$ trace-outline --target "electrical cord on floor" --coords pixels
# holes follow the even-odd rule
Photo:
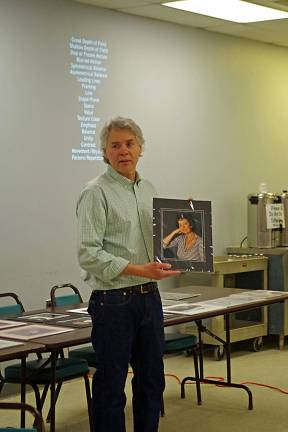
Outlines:
[[[288,390],[284,390],[277,387],[272,386],[267,384],[263,384],[250,381],[248,381],[240,383],[244,385],[246,384],[249,385],[254,385],[262,387],[265,387],[269,389],[274,390],[281,393],[286,394],[288,394]]]
[[[281,389],[277,387],[269,385],[270,384],[264,384],[251,381],[245,381],[238,384],[245,385],[253,385],[270,389],[284,394],[288,394],[288,390]],[[221,386],[221,381],[225,381],[223,377],[215,376],[208,376],[204,378],[210,379],[219,380],[219,385],[215,384],[216,386],[224,388],[224,386]],[[186,382],[186,384],[195,384],[194,380],[193,382]]]
[[[238,384],[245,385],[253,385],[270,389],[270,390],[274,390],[283,394],[288,394],[288,390],[281,389],[277,387],[269,385],[270,384],[264,384],[251,381],[245,381]],[[207,376],[206,379],[211,379],[218,380],[220,384],[216,384],[214,385],[220,387],[224,388],[225,387],[221,385],[221,381],[225,381],[223,377],[215,376]],[[175,379],[179,385],[181,385],[181,381],[179,377],[175,374],[165,373],[165,377],[169,377]],[[194,384],[195,386],[195,381],[190,381],[192,382],[187,382],[184,384]],[[129,370],[128,374],[133,374],[133,372]],[[201,383],[204,384],[206,383]]]
[[[165,377],[170,377],[175,378],[179,385],[181,385],[181,381],[177,375],[171,374],[166,374],[165,372]]]

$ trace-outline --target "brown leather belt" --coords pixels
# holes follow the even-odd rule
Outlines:
[[[125,292],[128,294],[141,294],[139,295],[146,294],[150,294],[148,293],[154,292],[158,289],[157,284],[158,283],[153,282],[149,282],[144,284],[132,286],[126,288],[122,288],[121,291]]]

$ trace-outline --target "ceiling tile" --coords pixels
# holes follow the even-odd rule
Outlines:
[[[237,25],[231,24],[233,25],[210,27],[206,27],[206,30],[212,31],[213,32],[222,33],[235,36],[244,37],[250,39],[254,39],[259,41],[259,40],[268,42],[270,38],[270,36],[266,33],[268,32],[263,31],[260,29],[255,29],[246,25]]]
[[[88,4],[100,7],[112,9],[117,9],[121,8],[137,6],[141,6],[149,4],[151,2],[148,0],[97,0],[73,0],[76,2],[81,3]]]
[[[258,23],[253,23],[252,22],[251,27],[257,31],[260,30],[270,36],[269,37],[270,42],[274,43],[279,42],[288,42],[288,21],[287,19],[285,20],[281,20],[273,21]]]
[[[283,19],[285,20],[278,20],[262,22],[254,23],[250,23],[254,28],[258,28],[268,32],[276,32],[280,34],[280,33],[287,37],[288,39],[288,19]]]
[[[270,7],[276,9],[284,10],[288,10],[288,0],[251,0],[248,2],[265,6],[266,7]]]
[[[121,9],[121,11],[129,14],[138,15],[146,17],[153,18],[176,23],[189,26],[196,27],[203,27],[207,25],[211,25],[223,22],[222,20],[201,15],[178,10],[163,6],[159,5],[150,5],[150,6],[127,8]]]
[[[245,24],[234,23],[206,16],[178,10],[163,6],[161,4],[163,0],[71,0],[77,2],[120,11],[127,14],[140,16],[197,28],[202,28],[210,31],[238,37],[242,37],[267,43],[271,43],[282,46],[288,46],[288,19]],[[276,7],[284,10],[288,10],[288,0],[250,0],[251,2],[268,6]]]

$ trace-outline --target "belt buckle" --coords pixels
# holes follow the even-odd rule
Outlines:
[[[149,293],[149,288],[147,285],[146,287],[143,285],[141,285],[140,290],[141,294],[145,294]]]

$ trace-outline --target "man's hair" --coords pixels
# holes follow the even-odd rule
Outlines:
[[[129,130],[135,134],[136,138],[141,149],[141,153],[143,152],[144,142],[145,142],[141,128],[130,118],[119,117],[115,117],[107,122],[102,129],[100,133],[100,143],[101,149],[103,156],[104,162],[109,163],[107,159],[104,154],[107,144],[108,135],[112,129],[124,129]]]

